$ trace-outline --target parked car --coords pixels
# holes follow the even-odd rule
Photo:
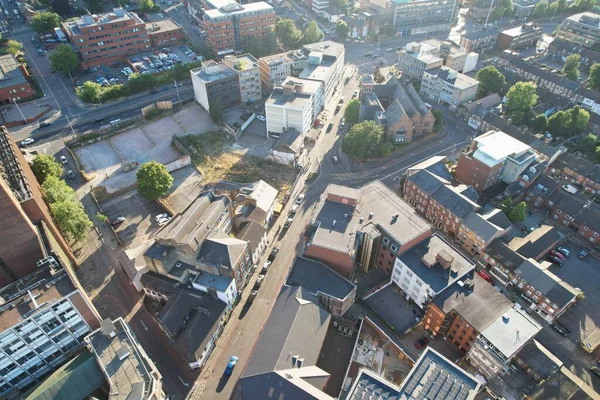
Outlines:
[[[593,374],[599,378],[600,378],[600,368],[596,366],[592,366],[590,369],[590,370]]]
[[[225,375],[230,376],[233,372],[238,360],[238,357],[234,356],[231,356],[229,361],[226,367],[225,371]]]
[[[579,258],[583,260],[583,259],[588,258],[586,257],[590,254],[589,253],[587,250],[583,250],[579,252],[578,257]]]
[[[68,170],[67,173],[67,177],[70,179],[74,179],[76,177],[74,172],[72,170]]]
[[[248,304],[252,304],[257,295],[258,291],[256,290],[252,290],[248,297],[247,302]]]
[[[552,329],[556,331],[558,333],[563,336],[566,336],[568,333],[561,325],[554,323],[551,324]]]
[[[110,222],[113,227],[115,227],[121,224],[125,221],[125,218],[121,216],[116,218]]]
[[[167,217],[162,218],[156,221],[159,227],[161,227],[163,226],[170,221],[171,218],[167,216]]]
[[[576,194],[578,190],[574,186],[567,184],[566,185],[562,185],[562,188],[566,191],[572,194]]]
[[[415,347],[418,349],[420,349],[427,345],[429,343],[429,339],[428,337],[424,337],[420,339],[415,343]]]
[[[159,214],[155,216],[155,221],[157,222],[162,219],[168,218],[169,216],[169,214],[165,213],[161,213],[163,214]]]
[[[293,216],[289,216],[284,224],[284,228],[289,228],[293,222],[294,219]]]
[[[257,115],[256,118],[260,121],[265,122],[266,120],[265,116],[261,115]]]
[[[276,257],[279,251],[279,249],[278,247],[274,247],[268,257],[268,258],[269,261],[273,261]]]
[[[560,259],[554,256],[549,254],[548,257],[549,260],[554,263],[558,265],[559,267],[562,266],[563,260]]]
[[[68,159],[63,155],[61,155],[60,158],[60,162],[63,164],[68,164]]]
[[[358,89],[354,91],[352,97],[352,98],[356,98],[359,94],[359,90]]]
[[[339,126],[340,128],[344,128],[345,126],[345,118],[342,118]]]
[[[298,195],[298,196],[295,201],[295,204],[301,204],[303,201],[305,197],[305,194],[302,194]]]
[[[260,288],[261,285],[265,278],[265,275],[261,274],[260,274],[255,282],[254,288]]]
[[[556,249],[566,257],[568,257],[570,255],[570,251],[567,248],[563,247],[559,247]]]
[[[45,122],[47,121],[39,123],[39,128],[44,128],[52,125],[52,122]]]
[[[552,251],[551,249],[549,253],[553,256],[563,261],[563,263],[566,259],[564,255],[560,252],[556,250],[553,249]]]
[[[333,123],[329,123],[326,129],[326,133],[332,132],[331,131],[333,128]]]
[[[386,52],[392,52],[395,50],[392,48],[388,48],[387,47]]]
[[[272,263],[271,261],[266,261],[263,266],[262,270],[262,274],[265,275],[266,275]]]
[[[96,124],[103,123],[104,121],[104,117],[98,117],[94,119],[94,123]]]
[[[23,147],[25,147],[29,145],[34,143],[36,141],[32,138],[27,138],[20,142],[20,146]]]

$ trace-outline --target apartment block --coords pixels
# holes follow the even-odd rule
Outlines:
[[[582,187],[585,191],[594,194],[600,191],[600,167],[597,165],[587,160],[572,153],[567,152],[560,155],[551,165],[551,169],[554,170],[554,176],[560,176],[561,180],[566,181],[576,186]]]
[[[112,13],[93,15],[87,14],[76,20],[64,22],[62,26],[70,41],[80,53],[82,59],[80,64],[83,69],[105,65],[107,66],[116,61],[120,61],[126,56],[149,50],[151,45],[146,29],[146,24],[137,14],[127,11],[122,8],[115,8]]]
[[[210,111],[211,104],[218,102],[225,109],[239,105],[241,101],[240,86],[240,80],[238,75],[235,70],[222,63],[218,63],[213,60],[208,60],[200,67],[190,71],[194,92],[194,98],[206,111]]]
[[[259,41],[265,40],[268,34],[274,30],[276,19],[276,14],[272,6],[262,1],[243,5],[230,1],[221,1],[214,3],[215,8],[202,11],[202,25],[206,32],[206,41],[213,51],[219,56],[241,51],[249,39],[253,38]]]
[[[316,15],[324,17],[324,13],[326,13],[330,5],[330,4],[329,0],[311,0],[312,6],[312,10]]]
[[[486,247],[494,240],[505,235],[512,227],[512,223],[502,211],[492,206],[488,206],[478,212],[470,212],[462,221],[456,239],[459,244],[472,255],[480,255],[484,252]]]
[[[448,104],[451,109],[456,110],[459,106],[468,102],[474,99],[477,93],[479,82],[473,78],[446,67],[432,69],[424,72],[420,92],[423,95],[440,104]]]
[[[270,90],[275,86],[280,86],[289,76],[298,77],[301,72],[308,64],[308,57],[300,49],[287,52],[259,58],[260,75],[261,81],[266,90]]]
[[[299,78],[317,81],[323,83],[323,90],[324,102],[330,101],[334,92],[342,82],[344,77],[345,63],[345,50],[344,45],[333,41],[324,41],[302,46],[302,50],[308,57],[308,64],[300,73]]]
[[[260,100],[262,96],[260,73],[258,61],[250,54],[243,54],[238,56],[230,55],[225,56],[222,62],[236,72],[239,76],[240,96],[241,103],[245,104],[249,102],[254,102]]]
[[[455,15],[457,11],[457,1],[453,0],[420,0],[408,2],[401,0],[392,0],[391,5],[393,16],[393,23],[395,27],[405,35],[440,31],[450,28]]]
[[[476,52],[481,54],[495,48],[498,34],[497,28],[493,27],[486,28],[484,27],[479,31],[469,32],[462,35],[460,39],[460,44],[467,52]]]
[[[550,200],[553,204],[551,207],[550,216],[555,222],[566,228],[570,228],[575,233],[583,240],[591,246],[600,245],[600,211],[597,206],[587,199],[572,195],[561,190],[557,190]]]
[[[34,96],[35,90],[31,85],[27,79],[28,75],[26,68],[16,60],[15,56],[8,54],[0,56],[0,104],[9,104],[18,101],[26,100]]]
[[[514,51],[535,46],[543,33],[541,28],[536,23],[531,22],[510,29],[504,30],[498,33],[496,45],[499,50],[510,50]]]
[[[600,41],[600,15],[589,12],[579,13],[568,17],[561,23],[556,31],[555,36],[568,41],[574,44],[586,47],[592,47]]]

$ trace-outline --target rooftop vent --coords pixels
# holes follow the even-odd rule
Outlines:
[[[508,314],[503,314],[502,317],[502,319],[504,323],[508,323],[510,320],[510,318]]]
[[[120,347],[120,348],[116,350],[117,357],[118,357],[120,361],[122,361],[128,357],[130,353],[128,349],[124,346],[125,347]]]
[[[333,220],[332,226],[335,226],[336,222],[336,220]]]
[[[294,355],[293,357],[292,355],[292,366],[296,366],[296,364],[298,360],[299,356],[298,355]]]
[[[301,358],[297,360],[297,364],[298,368],[301,368],[304,360],[305,359]]]
[[[174,267],[177,268],[181,267],[182,265],[182,263],[178,261],[178,262],[175,263]]]
[[[372,219],[374,215],[373,211],[372,213],[371,211],[369,214],[369,219]]]
[[[364,221],[364,217],[362,216],[360,216],[359,219],[359,223],[362,223]]]
[[[347,219],[348,218],[348,214],[346,212],[344,215],[344,219]]]

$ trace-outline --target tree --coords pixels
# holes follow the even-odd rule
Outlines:
[[[494,93],[502,94],[506,85],[506,79],[504,75],[496,69],[493,65],[489,65],[479,70],[476,75],[476,80],[479,80],[478,95],[480,97]]]
[[[250,36],[246,37],[244,45],[244,51],[251,54],[257,58],[263,57],[274,54],[277,50],[277,38],[274,30],[270,30],[267,34],[266,37],[260,38],[256,36]]]
[[[286,18],[277,22],[276,27],[277,36],[283,45],[286,49],[290,49],[297,48],[302,38],[302,32],[298,30],[293,21],[293,20]]]
[[[533,128],[534,128],[536,132],[544,132],[547,130],[548,126],[548,122],[547,117],[543,114],[538,114],[535,118],[533,122]]]
[[[547,0],[542,0],[536,4],[534,9],[533,14],[536,17],[542,17],[546,15],[547,14],[549,5]]]
[[[50,176],[59,177],[63,174],[63,169],[61,165],[55,160],[53,156],[45,154],[41,154],[36,156],[32,163],[32,169],[39,183],[43,184],[46,179]]]
[[[316,21],[311,21],[305,30],[301,40],[303,44],[310,44],[322,41],[324,34],[319,28]]]
[[[537,103],[538,97],[536,90],[537,88],[533,82],[518,82],[511,87],[506,96],[507,100],[507,110],[515,123],[519,123],[523,121],[533,106]]]
[[[567,8],[567,0],[558,0],[557,3],[558,7],[558,11],[561,12],[565,11]]]
[[[218,124],[222,122],[223,121],[224,113],[224,108],[222,102],[217,98],[210,101],[209,106],[209,112],[214,123]]]
[[[364,160],[370,157],[379,155],[379,145],[381,142],[383,135],[383,128],[375,123],[374,121],[364,121],[353,126],[345,137],[342,146],[344,152],[353,156],[360,160]]]
[[[558,111],[551,116],[548,120],[548,126],[547,128],[550,133],[555,136],[568,137],[570,136],[569,130],[569,126],[571,119],[569,113],[565,111]]]
[[[70,73],[76,70],[79,63],[79,59],[77,54],[69,44],[61,44],[53,50],[49,56],[49,59],[53,68],[58,71],[66,73]]]
[[[348,6],[348,4],[347,0],[333,0],[330,2],[332,6],[336,7],[339,11],[344,12],[345,12]]]
[[[588,79],[589,85],[590,85],[592,89],[600,90],[600,64],[598,63],[594,63],[590,69],[590,71]]]
[[[512,15],[514,8],[513,0],[503,0],[503,7],[506,11],[505,10],[505,14]]]
[[[156,86],[156,79],[153,74],[141,74],[135,73],[129,76],[128,86],[131,93],[135,93],[150,89]]]
[[[30,23],[33,30],[41,34],[50,32],[55,28],[60,26],[61,19],[59,15],[55,13],[51,12],[42,12],[34,15]]]
[[[108,217],[100,212],[97,212],[96,215],[96,220],[97,218],[100,222],[104,222],[104,223],[108,222]]]
[[[563,69],[563,71],[570,80],[577,80],[579,76],[579,72],[581,56],[578,54],[572,54],[567,57]]]
[[[349,27],[347,23],[343,20],[339,19],[336,24],[336,35],[338,39],[339,40],[343,40],[342,39],[347,37],[349,33]]]
[[[68,0],[52,0],[50,1],[53,11],[59,14],[60,15],[64,16],[70,13],[71,11],[71,7]]]
[[[525,202],[520,202],[511,210],[508,216],[511,221],[513,222],[524,221],[526,217],[526,212],[527,206]]]
[[[570,115],[571,119],[569,126],[571,131],[573,135],[576,135],[583,132],[587,128],[590,119],[590,115],[588,111],[578,106],[574,106],[570,111]]]
[[[100,99],[100,95],[102,91],[101,85],[95,82],[91,81],[86,81],[82,86],[76,89],[77,96],[82,100],[86,102],[95,103],[99,103]]]
[[[140,10],[144,11],[145,12],[151,12],[156,11],[157,6],[154,4],[153,0],[139,0],[139,3],[138,3]]]
[[[0,54],[11,54],[15,56],[23,52],[22,51],[23,46],[22,42],[15,40],[2,40],[2,42],[0,45]]]
[[[66,236],[72,239],[81,240],[85,238],[93,225],[86,214],[81,204],[71,201],[62,201],[50,204],[50,211],[60,231]]]
[[[104,4],[104,0],[85,0],[88,6],[88,10],[93,13],[102,12],[103,10]]]
[[[346,106],[344,110],[344,117],[347,123],[351,126],[358,123],[360,116],[359,117],[360,111],[360,102],[356,99],[352,99]]]
[[[155,161],[151,161],[140,166],[136,174],[138,190],[141,194],[149,199],[153,200],[157,199],[166,194],[173,184],[173,178],[164,165]]]
[[[512,208],[512,198],[508,197],[501,203],[500,208],[504,213],[508,215],[511,212]]]
[[[549,15],[555,15],[558,11],[558,3],[559,2],[555,1],[551,3],[550,2],[547,13]]]
[[[441,126],[443,122],[443,113],[439,110],[434,110],[432,113],[435,119],[434,124],[434,128],[437,132]]]
[[[45,199],[48,204],[53,204],[53,203],[69,201],[76,202],[77,200],[76,195],[73,189],[67,185],[65,181],[55,176],[48,176],[42,185],[42,191]]]

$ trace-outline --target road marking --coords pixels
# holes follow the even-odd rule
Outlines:
[[[181,381],[184,386],[189,387],[189,384],[183,380],[179,375],[178,377],[180,381]]]

